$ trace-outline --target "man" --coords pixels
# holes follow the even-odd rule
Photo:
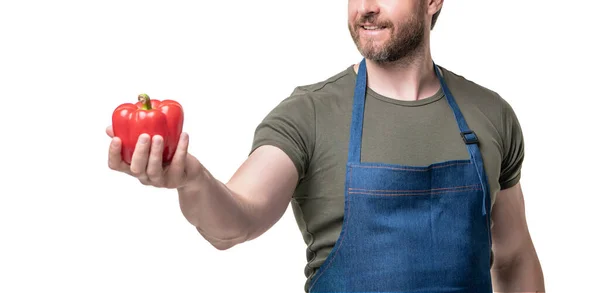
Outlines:
[[[109,168],[136,176],[143,184],[177,189],[183,214],[214,247],[223,250],[258,237],[278,221],[290,202],[307,245],[306,292],[478,292],[544,292],[543,274],[525,220],[523,197],[519,182],[524,153],[523,137],[517,118],[510,105],[497,94],[432,62],[429,38],[444,0],[348,0],[349,30],[364,60],[319,83],[300,87],[271,111],[257,128],[251,154],[227,183],[217,181],[195,157],[187,153],[188,135],[182,134],[173,162],[165,169],[161,166],[162,138],[141,135],[130,167],[121,161],[120,140],[113,137],[109,157]],[[106,133],[113,136],[110,126]]]

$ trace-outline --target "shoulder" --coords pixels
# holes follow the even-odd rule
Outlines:
[[[486,116],[497,127],[499,131],[504,132],[509,128],[511,123],[518,123],[517,115],[509,102],[496,91],[443,67],[439,66],[450,89],[457,102],[463,108],[468,112],[476,111]]]
[[[489,105],[493,107],[510,107],[509,103],[497,92],[494,90],[446,68],[439,66],[443,73],[446,81],[455,98],[461,99],[463,103],[466,103],[478,105]]]
[[[351,66],[349,66],[340,71],[335,73],[324,79],[316,82],[297,86],[292,93],[287,99],[311,99],[315,102],[319,102],[323,100],[332,99],[338,97],[350,89],[351,91],[354,87],[355,79],[355,74]]]
[[[343,91],[347,88],[346,84],[353,80],[350,70],[346,69],[318,82],[297,86],[289,96],[283,99],[272,109],[268,113],[255,129],[253,146],[251,152],[263,145],[268,144],[276,146],[283,150],[295,163],[301,178],[305,173],[315,145],[317,122],[325,115],[331,115],[330,107],[324,107],[323,104],[336,105],[335,101],[343,97]]]
[[[272,109],[267,117],[272,116],[284,116],[289,117],[295,120],[301,120],[305,123],[309,123],[317,116],[324,112],[328,111],[332,105],[339,104],[339,99],[347,99],[348,95],[348,91],[352,92],[355,80],[353,76],[354,72],[350,66],[323,79],[313,83],[300,85],[296,86],[288,96],[284,98]]]
[[[519,180],[521,167],[524,157],[524,137],[518,117],[510,103],[495,91],[466,78],[447,69],[441,67],[447,84],[465,116],[469,116],[475,125],[483,129],[494,129],[498,134],[499,144],[501,155],[501,169],[499,181],[502,189],[512,186]],[[489,124],[490,128],[486,128]]]

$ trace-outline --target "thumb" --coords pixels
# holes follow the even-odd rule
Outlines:
[[[114,134],[112,126],[113,125],[109,126],[106,129],[106,133],[109,137],[113,138],[114,136]]]
[[[189,136],[186,132],[182,132],[175,153],[169,165],[167,175],[167,179],[168,185],[177,185],[177,188],[186,178],[187,160],[188,154]]]

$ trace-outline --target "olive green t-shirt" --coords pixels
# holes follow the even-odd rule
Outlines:
[[[307,263],[305,270],[308,284],[333,247],[340,233],[344,212],[344,188],[350,124],[356,75],[352,65],[322,82],[298,87],[271,111],[257,127],[251,151],[263,145],[271,145],[280,148],[290,157],[298,171],[299,179],[291,204],[299,228],[307,247],[306,251]],[[404,101],[385,97],[368,88],[365,106],[361,161],[408,165],[424,166],[443,161],[469,159],[469,153],[461,137],[455,118],[441,89],[433,96],[415,101]],[[499,190],[513,186],[520,180],[520,171],[524,156],[524,142],[519,122],[511,106],[496,93],[448,70],[438,66],[469,126],[478,136],[493,203]]]

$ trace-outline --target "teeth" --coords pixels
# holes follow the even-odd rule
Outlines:
[[[376,30],[381,28],[382,27],[374,26],[364,26],[365,29],[370,30]]]

